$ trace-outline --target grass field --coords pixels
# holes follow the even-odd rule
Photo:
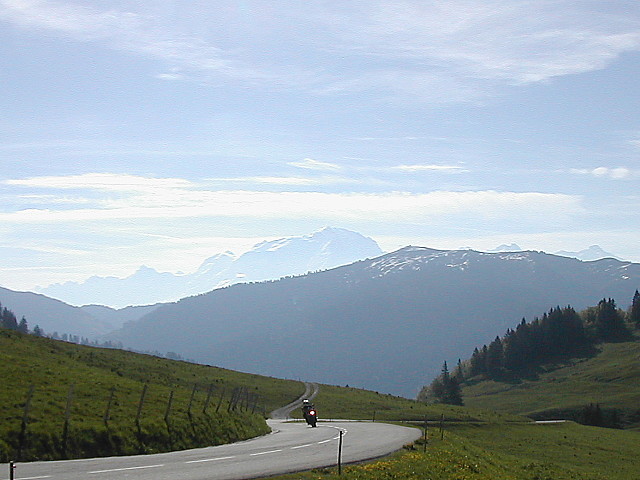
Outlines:
[[[33,386],[22,454],[23,460],[63,458],[161,451],[222,443],[247,438],[267,432],[263,414],[298,398],[305,389],[302,383],[259,376],[121,351],[92,348],[0,330],[0,369],[3,381],[0,397],[3,407],[0,417],[0,461],[15,460],[28,393]],[[420,426],[426,418],[430,423],[428,445],[420,441],[381,461],[344,467],[342,479],[517,480],[640,480],[640,432],[589,427],[571,423],[536,425],[527,418],[504,412],[536,412],[540,405],[558,407],[582,401],[624,406],[638,398],[637,367],[638,343],[606,344],[599,356],[542,374],[536,382],[506,385],[488,383],[474,386],[477,395],[469,398],[470,407],[427,405],[403,398],[353,388],[322,385],[316,401],[321,419],[342,418],[383,421],[407,421]],[[329,480],[338,475],[334,468],[284,476],[281,480]],[[244,395],[232,410],[234,390]],[[608,386],[606,394],[594,397],[593,390]],[[444,418],[444,437],[440,438],[440,421]],[[110,397],[109,422],[104,419]],[[140,401],[143,389],[147,391],[141,407]]]
[[[385,459],[360,465],[345,466],[340,477],[336,468],[324,469],[277,477],[273,480],[330,480],[334,479],[357,480],[543,480],[636,480],[640,478],[640,461],[636,452],[640,441],[640,433],[583,426],[569,422],[562,424],[544,425],[496,422],[479,424],[447,424],[442,441],[437,428],[432,434],[426,446],[420,441]]]
[[[600,405],[604,408],[616,408],[630,419],[631,427],[638,428],[640,418],[634,419],[635,415],[640,415],[640,340],[631,342],[609,343],[601,345],[599,354],[592,358],[573,360],[564,365],[547,366],[547,371],[542,371],[537,378],[514,383],[486,381],[462,388],[465,404],[475,408],[490,409],[517,414],[534,415],[560,415],[564,411],[579,409],[591,403]]]
[[[459,422],[463,421],[472,422],[495,421],[494,420],[520,422],[527,420],[521,417],[509,414],[500,414],[472,408],[464,408],[455,406],[427,404],[404,398],[348,387],[340,387],[323,385],[316,400],[320,418],[327,419],[348,419],[390,421],[403,421],[422,422],[426,419],[430,421],[438,421],[444,416],[446,420]]]
[[[19,458],[23,460],[70,458],[162,451],[223,443],[267,433],[264,417],[268,412],[293,400],[303,393],[305,385],[296,381],[283,380],[116,350],[100,349],[0,330],[0,370],[3,379],[0,400],[4,408],[0,412],[0,460],[5,461]],[[316,401],[321,418],[340,418],[390,420],[438,421],[444,416],[447,420],[466,421],[484,421],[487,414],[481,411],[444,406],[430,406],[407,399],[353,388],[322,385]],[[233,393],[240,391],[243,395],[232,409]]]
[[[305,388],[300,382],[280,380],[116,350],[99,349],[0,330],[0,368],[3,384],[0,395],[0,462],[14,459],[18,450],[22,459],[48,459],[148,452],[215,444],[252,437],[268,431],[263,414],[300,396]],[[26,438],[21,439],[25,409],[31,390],[26,427]],[[238,400],[232,403],[234,391]],[[108,409],[109,421],[104,421]],[[208,399],[207,412],[203,412]]]

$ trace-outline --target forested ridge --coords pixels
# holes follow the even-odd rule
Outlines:
[[[506,381],[516,381],[520,378],[531,377],[540,366],[582,356],[591,356],[597,352],[596,345],[609,342],[619,342],[633,340],[633,332],[640,330],[640,293],[636,290],[630,307],[626,311],[617,307],[614,298],[604,298],[596,305],[577,313],[571,306],[553,308],[529,323],[524,318],[514,329],[508,329],[504,336],[495,338],[492,342],[479,348],[475,348],[470,358],[465,361],[459,360],[454,370],[450,372],[447,363],[444,363],[441,374],[429,385],[424,387],[418,396],[419,400],[432,402],[462,405],[464,401],[461,386],[483,380]]]
[[[30,331],[28,325],[26,318],[23,316],[19,322],[14,312],[5,307],[4,308],[0,302],[0,328],[4,328],[16,331],[27,334],[28,333],[33,333],[39,335],[43,332],[37,324],[33,331]]]

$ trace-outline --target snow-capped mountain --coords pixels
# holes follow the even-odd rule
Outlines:
[[[454,362],[516,325],[525,317],[530,320],[559,305],[570,305],[579,310],[596,304],[603,298],[614,298],[622,309],[627,307],[640,283],[640,264],[608,259],[589,262],[533,251],[486,253],[469,250],[438,250],[420,247],[407,247],[392,253],[328,270],[271,282],[236,285],[162,306],[110,335],[110,339],[140,350],[173,351],[201,362],[254,373],[360,387],[413,397],[424,383],[437,375],[443,361]],[[278,242],[269,244],[277,250]]]
[[[289,237],[259,243],[249,251],[237,257],[231,252],[217,254],[205,260],[195,273],[179,275],[165,272],[161,273],[152,268],[142,266],[131,276],[124,278],[94,276],[83,282],[68,282],[39,288],[38,292],[73,305],[106,305],[118,308],[134,305],[148,305],[175,301],[188,296],[196,295],[236,283],[277,279],[284,276],[299,275],[312,271],[327,269],[380,255],[382,251],[375,241],[358,233],[343,229],[328,227],[309,235]]]

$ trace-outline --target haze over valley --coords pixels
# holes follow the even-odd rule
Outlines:
[[[178,300],[117,309],[99,305],[72,306],[39,294],[0,290],[0,302],[51,334],[78,336],[86,340],[174,356],[242,371],[284,378],[300,378],[332,384],[356,386],[413,398],[424,384],[437,375],[443,360],[453,362],[515,325],[525,316],[529,321],[557,305],[570,305],[578,310],[595,304],[604,297],[614,297],[622,304],[629,302],[640,281],[640,265],[610,257],[590,261],[539,252],[517,250],[517,245],[503,245],[494,252],[407,247],[384,255],[374,241],[350,230],[327,228],[308,235],[265,242],[234,260],[230,258],[220,267],[215,256],[193,275],[172,276],[169,292],[194,285],[194,279],[201,281],[198,292]],[[132,300],[147,288],[157,295],[167,294],[155,274],[147,282],[133,283],[140,278],[100,279],[66,286],[72,291],[98,296],[102,293]],[[237,272],[248,272],[239,278]]]

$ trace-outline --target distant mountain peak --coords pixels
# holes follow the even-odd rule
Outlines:
[[[491,250],[488,251],[490,252],[515,252],[522,251],[522,248],[518,245],[514,243],[512,243],[508,245],[506,244],[502,244]]]
[[[75,305],[102,304],[120,308],[129,305],[147,305],[175,301],[182,298],[203,293],[239,282],[251,282],[272,280],[291,275],[300,275],[311,271],[324,270],[378,256],[383,253],[375,241],[356,232],[336,227],[325,227],[310,234],[282,238],[258,243],[250,250],[239,256],[229,251],[218,253],[204,260],[196,272],[189,274],[160,273],[151,267],[142,266],[133,274],[125,278],[93,276],[85,281],[51,285],[38,291]]]
[[[564,251],[564,250],[556,252],[556,255],[575,258],[579,259],[583,261],[592,261],[601,259],[606,258],[613,258],[621,261],[621,258],[613,254],[608,252],[603,249],[598,245],[592,245],[585,249],[576,252]]]

